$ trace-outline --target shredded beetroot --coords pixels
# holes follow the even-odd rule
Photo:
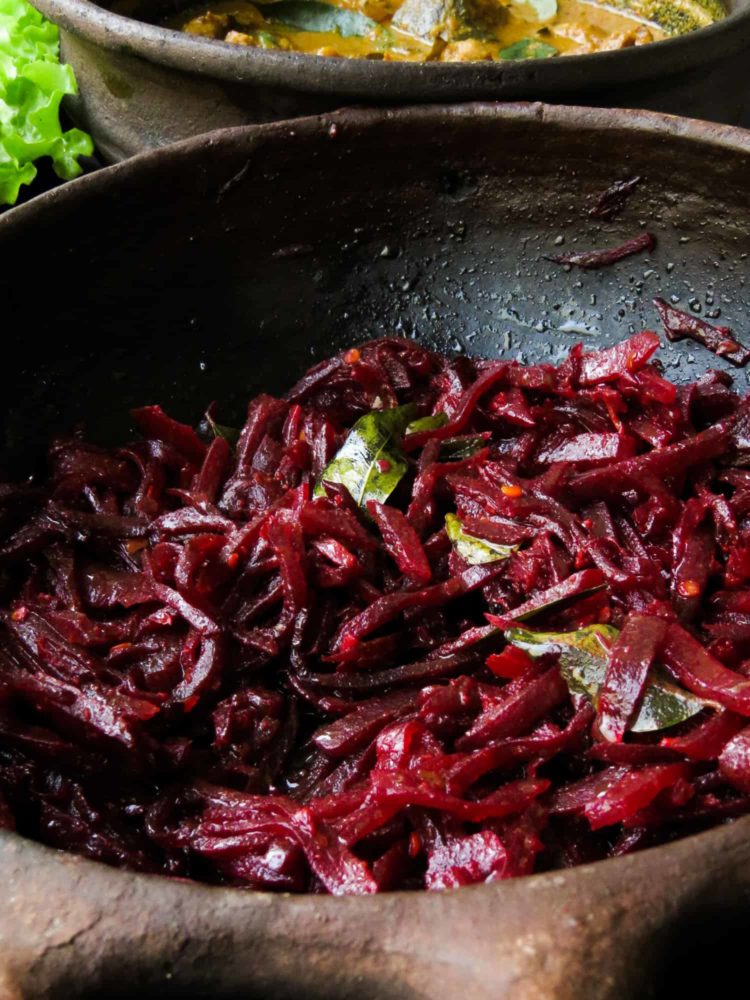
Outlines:
[[[717,372],[683,388],[666,381],[654,357],[659,338],[645,331],[606,351],[574,350],[560,367],[439,356],[407,340],[379,340],[347,351],[311,369],[284,399],[256,396],[238,432],[216,424],[212,407],[199,432],[149,405],[133,415],[143,437],[121,449],[101,449],[77,437],[52,442],[46,479],[0,487],[0,824],[24,834],[114,865],[242,887],[297,892],[365,893],[402,888],[443,888],[490,881],[622,854],[750,812],[750,407]]]
[[[568,265],[590,270],[608,266],[637,253],[653,250],[656,244],[655,236],[646,232],[635,237],[616,247],[606,249],[575,252],[547,257],[553,263]]]
[[[612,649],[604,682],[599,693],[597,721],[600,733],[609,741],[622,742],[628,724],[642,696],[649,672],[663,643],[666,631],[666,622],[661,618],[633,614],[628,617],[616,643]]]
[[[750,351],[736,340],[731,328],[723,326],[715,326],[700,318],[675,308],[660,298],[654,298],[654,304],[661,318],[665,333],[669,340],[676,341],[688,338],[700,344],[719,356],[724,357],[733,364],[743,368],[750,360]]]

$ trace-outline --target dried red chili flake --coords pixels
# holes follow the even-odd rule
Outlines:
[[[251,401],[235,448],[207,422],[199,433],[151,405],[136,412],[143,439],[111,453],[76,439],[52,444],[48,478],[32,486],[0,486],[0,825],[111,864],[250,888],[296,892],[363,893],[417,887],[436,889],[501,879],[672,840],[686,830],[750,812],[750,497],[748,405],[718,376],[678,390],[652,364],[659,338],[646,330],[604,351],[575,350],[561,366],[446,358],[405,339],[362,344],[314,367],[283,400],[263,394]]]
[[[632,255],[645,251],[652,251],[656,244],[655,237],[649,233],[644,233],[616,247],[607,249],[575,252],[567,254],[545,257],[549,261],[559,264],[579,267],[583,269],[596,269],[611,265]]]
[[[719,356],[724,357],[733,364],[743,368],[750,360],[750,351],[737,341],[729,327],[712,325],[696,316],[675,308],[661,298],[655,298],[653,302],[661,318],[665,333],[671,341],[679,341],[686,338],[693,340]]]

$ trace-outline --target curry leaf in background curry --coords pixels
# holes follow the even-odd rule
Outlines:
[[[408,462],[401,448],[403,434],[415,415],[416,409],[412,404],[390,409],[373,411],[360,418],[353,426],[341,448],[322,473],[314,492],[314,496],[325,496],[325,491],[322,484],[327,481],[344,485],[358,505],[364,507],[370,499],[385,503],[408,469]]]
[[[295,28],[301,31],[335,33],[343,37],[366,37],[376,34],[380,34],[383,30],[375,21],[358,12],[315,0],[277,0],[277,2],[262,4],[261,11],[266,20]]]
[[[518,41],[498,52],[498,58],[504,60],[513,60],[547,58],[557,56],[560,54],[558,49],[542,41],[532,38],[526,38]]]
[[[257,31],[256,36],[258,43],[258,47],[265,49],[279,49],[280,47],[279,42],[270,32],[262,31]]]
[[[505,637],[508,642],[521,648],[535,658],[549,653],[558,655],[560,671],[571,693],[587,696],[596,707],[599,691],[604,681],[609,659],[609,650],[620,634],[616,628],[605,625],[593,625],[572,632],[564,633],[545,633],[516,628],[505,631]],[[695,716],[708,707],[715,707],[713,703],[698,697],[676,686],[661,667],[651,670],[637,715],[629,728],[634,732],[649,732],[673,727]]]
[[[458,554],[468,563],[472,565],[486,564],[508,558],[517,550],[518,546],[507,546],[484,540],[471,535],[464,531],[460,520],[456,515],[448,513],[445,517],[445,525],[448,536]]]

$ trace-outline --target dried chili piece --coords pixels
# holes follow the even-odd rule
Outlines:
[[[623,210],[627,201],[644,178],[637,175],[627,180],[614,182],[595,201],[588,213],[592,217],[610,221]]]
[[[557,264],[573,266],[588,270],[596,269],[611,265],[637,253],[653,250],[656,244],[656,239],[652,234],[645,232],[616,247],[606,249],[574,252],[566,254],[545,257],[550,261]]]

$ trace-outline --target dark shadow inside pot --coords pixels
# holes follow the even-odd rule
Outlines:
[[[672,1000],[677,997],[702,996],[714,996],[718,993],[733,994],[746,975],[747,959],[747,929],[750,918],[750,903],[728,903],[723,902],[697,903],[685,911],[678,920],[663,933],[655,945],[657,956],[648,970],[644,986],[644,995],[652,1000]]]
[[[249,396],[259,391],[283,392],[311,363],[346,345],[385,334],[411,336],[444,350],[556,362],[578,341],[601,347],[658,322],[651,300],[658,294],[742,330],[747,311],[746,256],[750,251],[750,197],[746,156],[717,145],[639,129],[597,128],[607,113],[578,111],[575,129],[537,115],[533,107],[505,112],[477,106],[472,110],[398,112],[377,118],[358,113],[256,133],[236,133],[216,146],[208,139],[204,154],[167,154],[122,176],[115,198],[107,195],[115,175],[98,174],[81,182],[100,189],[102,197],[81,197],[73,222],[63,200],[7,218],[3,291],[8,310],[27,319],[8,332],[7,348],[18,361],[2,368],[3,454],[8,467],[23,470],[53,434],[86,422],[90,433],[110,442],[128,434],[130,407],[159,401],[179,418],[197,422],[206,404],[216,398],[224,423],[239,419]],[[545,257],[566,250],[616,245],[648,226],[657,237],[657,251],[599,271],[568,271]],[[587,216],[590,200],[616,179],[636,174],[648,178],[619,219],[605,225]],[[661,355],[676,381],[728,363],[684,343],[665,345]],[[40,303],[36,267],[42,245],[46,259],[44,301]]]

